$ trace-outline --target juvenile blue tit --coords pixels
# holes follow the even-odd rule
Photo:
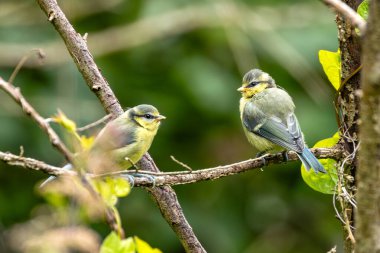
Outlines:
[[[142,104],[129,109],[121,115],[106,125],[99,133],[95,139],[93,144],[90,150],[77,155],[76,163],[76,167],[83,168],[87,171],[95,173],[100,173],[113,171],[128,168],[135,165],[149,149],[160,125],[161,120],[165,119],[154,106],[150,105]],[[42,187],[55,178],[52,175],[39,186]],[[69,170],[73,169],[72,164],[67,164],[62,168]]]
[[[321,172],[325,173],[326,171],[316,157],[311,152],[306,145],[297,119],[294,113],[295,106],[292,99],[286,91],[276,86],[274,79],[268,74],[258,69],[253,69],[244,75],[242,86],[237,90],[243,94],[240,103],[240,114],[244,131],[249,141],[258,152],[263,153],[271,151],[291,150],[295,151],[307,170],[313,169],[316,173]]]
[[[129,109],[121,115],[109,123],[100,131],[95,140],[92,147],[89,151],[87,159],[89,161],[87,164],[89,170],[95,171],[99,171],[99,162],[99,160],[103,167],[105,161],[110,161],[120,167],[120,169],[126,169],[137,163],[148,150],[150,147],[156,134],[161,122],[165,117],[159,114],[158,110],[154,106],[150,105],[142,104]],[[110,169],[108,168],[101,168],[102,172]],[[93,160],[98,164],[94,166]]]

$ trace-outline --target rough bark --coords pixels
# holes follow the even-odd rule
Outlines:
[[[110,113],[115,117],[123,112],[122,108],[107,81],[102,75],[87,47],[86,40],[78,33],[75,30],[63,12],[59,7],[57,2],[54,0],[49,1],[37,0],[38,3],[47,16],[49,21],[51,22],[62,38],[73,60],[86,82],[86,83],[99,99],[105,110]]]
[[[108,173],[100,175],[88,174],[88,178],[111,176],[115,176],[139,173],[140,174],[144,174],[148,177],[134,177],[133,186],[136,187],[158,187],[154,189],[161,189],[157,186],[169,186],[194,183],[203,181],[216,180],[223,177],[230,176],[256,169],[266,169],[266,167],[271,165],[286,162],[299,160],[299,158],[295,152],[289,151],[287,154],[287,159],[285,160],[283,152],[272,154],[257,158],[226,165],[211,168],[199,169],[192,171],[187,170],[185,171],[163,172],[155,171],[153,172],[140,170],[138,171],[134,170],[120,171]],[[8,164],[22,167],[31,170],[39,170],[48,174],[56,176],[77,176],[77,172],[50,165],[35,159],[16,155],[9,153],[0,152],[0,160]],[[323,148],[311,149],[312,153],[318,158],[332,158],[336,160],[342,159],[342,150],[340,146],[337,146],[333,148]],[[155,177],[154,183],[148,176],[149,176]]]
[[[180,205],[176,194],[174,190],[169,186],[162,186],[160,187],[146,188],[158,206],[162,215],[177,235],[183,246],[186,252],[199,253],[206,253],[206,251],[194,233],[191,226],[188,222],[184,214]],[[155,173],[160,171],[155,164],[149,154],[145,154],[145,159],[142,159],[139,163],[141,167],[148,168]]]
[[[356,236],[357,240],[356,253],[380,252],[380,148],[380,42],[380,0],[372,0],[370,3],[370,13],[366,33],[363,42],[363,57],[362,86],[362,97],[360,107],[361,122],[360,127],[360,136],[361,146],[359,152],[359,167],[357,171],[357,199],[358,207],[356,215]]]
[[[338,95],[337,105],[338,109],[340,130],[342,134],[342,144],[346,152],[346,155],[353,154],[358,143],[358,129],[359,107],[359,98],[357,92],[360,88],[360,72],[356,72],[361,63],[360,58],[361,51],[360,46],[360,39],[355,32],[351,22],[340,15],[337,15],[336,21],[338,29],[339,48],[341,52],[342,74],[342,86]],[[345,219],[348,224],[343,227],[345,243],[345,253],[354,252],[355,239],[350,234],[349,225],[353,225],[354,215],[352,205],[344,198],[340,198],[342,205],[342,213]],[[355,155],[348,165],[344,169],[344,174],[343,178],[353,179],[355,177],[357,162]],[[355,195],[355,184],[354,180],[344,180],[343,185],[351,197]],[[353,9],[356,10],[361,1],[355,0],[344,0],[344,2]]]

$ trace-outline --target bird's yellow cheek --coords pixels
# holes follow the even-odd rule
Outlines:
[[[255,95],[256,94],[261,92],[266,89],[268,85],[265,83],[261,84],[260,84],[253,87],[248,88],[244,88],[242,92],[242,95],[247,98],[249,98]]]

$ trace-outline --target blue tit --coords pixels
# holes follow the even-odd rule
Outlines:
[[[150,105],[142,104],[129,109],[112,121],[107,124],[99,133],[94,141],[92,148],[89,150],[87,160],[88,160],[87,165],[89,170],[94,171],[91,165],[102,159],[111,161],[122,169],[126,169],[136,164],[149,149],[157,132],[161,122],[165,117],[159,114],[158,110],[154,106]],[[107,171],[108,168],[99,168],[103,171]]]
[[[90,172],[97,173],[109,172],[121,169],[127,169],[136,164],[149,149],[157,132],[161,122],[165,117],[159,114],[158,110],[154,106],[150,105],[142,104],[129,109],[121,115],[107,124],[99,133],[95,139],[93,144],[89,150],[76,156],[74,167],[83,169]],[[52,176],[42,183],[40,187],[53,180],[56,177]],[[62,169],[70,170],[74,168],[71,164],[67,164]]]
[[[289,94],[283,89],[277,86],[273,78],[268,74],[258,69],[253,69],[244,75],[242,85],[238,90],[242,95],[240,102],[240,115],[244,131],[249,141],[259,153],[282,151],[280,150],[290,150],[296,152],[298,156],[308,171],[312,168],[316,173],[321,172],[325,173],[326,171],[316,157],[311,152],[305,143],[302,132],[295,114],[294,115],[295,106]]]

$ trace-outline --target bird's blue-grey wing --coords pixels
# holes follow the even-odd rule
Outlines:
[[[298,121],[294,113],[292,113],[288,115],[286,120],[287,128],[290,134],[293,138],[296,143],[296,144],[302,151],[305,147],[305,143],[303,137],[302,132],[299,125]]]
[[[116,125],[118,124],[111,124],[114,122],[110,122],[112,123],[107,124],[103,129],[98,135],[95,140],[94,145],[94,147],[100,147],[101,149],[110,150],[121,148],[134,143],[136,142],[136,136],[131,127],[121,126]]]
[[[285,125],[281,119],[273,116],[270,117],[266,115],[256,106],[252,103],[247,103],[244,109],[242,118],[244,126],[251,132],[256,134],[284,148],[298,152],[302,152],[304,145],[301,132],[299,128],[298,123],[294,115],[293,113],[289,115],[290,119],[285,123],[290,125],[289,126]]]

